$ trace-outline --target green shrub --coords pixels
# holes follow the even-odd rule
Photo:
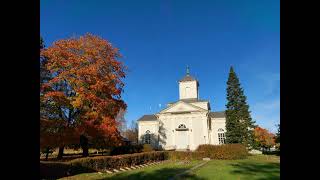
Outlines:
[[[248,156],[248,152],[245,146],[241,144],[225,144],[223,145],[199,145],[199,146],[196,151],[205,153],[203,155],[212,159],[242,159],[247,157]]]
[[[99,171],[107,169],[111,169],[125,167],[136,165],[143,164],[150,162],[159,161],[164,160],[168,158],[167,152],[163,151],[155,151],[151,152],[139,153],[113,156],[106,156],[96,157],[82,158],[76,159],[69,162],[74,167],[84,167],[89,169],[93,169]]]
[[[68,162],[40,162],[40,174],[41,178],[46,178],[44,179],[53,178],[58,178],[66,176],[89,172],[103,171],[107,169],[117,169],[123,167],[128,167],[147,163],[152,162],[160,161],[168,159],[168,153],[165,151],[154,151],[152,152],[138,153],[113,156],[102,156],[81,158],[75,159]]]
[[[171,160],[175,160],[173,161],[180,160],[200,160],[204,157],[204,153],[199,151],[195,152],[187,151],[168,151],[168,158]]]
[[[143,152],[149,152],[154,150],[152,146],[149,144],[144,144],[143,147]]]
[[[40,161],[40,179],[56,179],[61,178],[67,176],[83,173],[95,172],[95,170],[83,167],[71,167],[73,166],[69,163],[65,162],[46,162]]]

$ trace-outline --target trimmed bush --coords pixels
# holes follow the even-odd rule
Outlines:
[[[170,160],[175,160],[173,161],[180,160],[201,160],[204,156],[204,152],[196,151],[197,152],[185,151],[168,151],[168,155]]]
[[[46,162],[40,161],[40,179],[56,179],[61,178],[67,176],[83,173],[95,172],[95,170],[83,167],[72,167],[72,165],[66,162]]]
[[[68,162],[57,162],[53,163],[47,162],[40,162],[40,173],[41,178],[56,178],[88,172],[103,171],[110,169],[116,169],[138,165],[147,163],[152,162],[160,161],[168,159],[168,153],[165,151],[154,151],[152,152],[138,153],[113,156],[102,156],[82,158],[75,159]]]
[[[154,151],[153,147],[149,144],[144,144],[143,147],[143,152],[147,152]]]
[[[131,154],[129,154],[114,156],[106,156],[87,158],[81,158],[73,160],[69,162],[72,166],[77,167],[84,167],[89,169],[93,169],[99,171],[103,170],[110,169],[125,167],[129,167],[135,165],[143,164],[156,161],[160,161],[164,160],[168,158],[167,152],[161,151],[154,152],[156,151],[152,152],[140,153]]]
[[[222,145],[199,145],[199,146],[196,151],[201,152],[203,152],[205,156],[210,158],[213,159],[242,159],[246,158],[249,154],[248,155],[248,151],[244,145],[240,144],[226,144]]]

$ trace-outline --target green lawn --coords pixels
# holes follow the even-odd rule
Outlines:
[[[186,164],[185,164],[181,162],[174,162],[170,161],[172,162],[166,162],[162,164],[157,165],[153,165],[145,168],[129,171],[117,173],[112,175],[105,173],[100,174],[98,173],[86,173],[68,177],[63,178],[60,180],[81,180],[85,179],[96,180],[108,179],[117,180],[138,180],[142,179],[151,180],[161,180],[165,179],[166,180],[171,177],[175,175],[185,171],[201,162],[199,161],[191,161],[190,163]]]
[[[271,180],[280,179],[280,160],[279,156],[269,155],[254,155],[256,156],[251,156],[247,159],[243,160],[227,160],[211,161],[204,166],[196,170],[192,173],[192,177],[196,177],[200,179],[230,180]],[[182,178],[185,179],[194,179],[192,178]]]
[[[253,180],[261,180],[265,179],[267,180],[280,179],[280,160],[279,156],[269,155],[255,155],[243,160],[211,160],[205,165],[195,170],[191,173],[181,178],[182,179],[186,179],[203,180],[207,179],[222,180],[246,180],[244,179]],[[135,180],[136,179],[167,180],[168,178],[185,171],[198,164],[203,161],[193,161],[189,164],[182,164],[178,162],[169,162],[158,165],[151,166],[146,168],[130,171],[110,175],[106,173],[98,174],[100,173],[87,173],[63,178],[64,180],[69,179],[75,180],[80,179],[93,179],[97,180],[108,179],[114,180],[125,179]]]

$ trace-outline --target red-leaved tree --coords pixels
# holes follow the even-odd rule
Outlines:
[[[120,110],[126,109],[126,103],[120,98],[123,91],[124,84],[122,80],[125,76],[126,67],[117,59],[121,57],[117,48],[112,47],[111,43],[97,36],[87,34],[78,38],[73,38],[57,41],[50,47],[41,50],[41,56],[48,58],[46,67],[52,75],[52,79],[42,85],[44,95],[41,100],[50,106],[52,112],[48,114],[47,120],[62,121],[57,128],[62,139],[59,146],[63,153],[63,148],[68,144],[73,143],[74,138],[69,139],[70,132],[80,137],[80,144],[83,150],[83,155],[88,157],[88,141],[95,137],[102,137],[108,140],[112,144],[117,145],[120,141],[120,135],[117,128],[119,125],[116,118]]]
[[[258,126],[254,129],[254,134],[255,142],[256,146],[262,148],[269,148],[275,145],[275,135],[271,133],[267,130]]]

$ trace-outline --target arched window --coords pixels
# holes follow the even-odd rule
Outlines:
[[[177,127],[180,129],[186,129],[186,126],[183,124],[181,124]]]
[[[151,137],[150,132],[151,131],[147,130],[145,136],[145,142],[146,144],[150,144],[151,142]]]
[[[226,140],[224,130],[221,128],[219,128],[218,131],[218,136],[219,144],[225,144],[225,138]]]

